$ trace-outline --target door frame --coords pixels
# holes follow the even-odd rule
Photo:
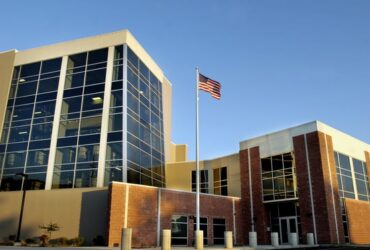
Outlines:
[[[284,222],[287,223],[287,231],[288,235],[287,236],[289,240],[289,233],[291,232],[290,227],[290,219],[294,219],[295,220],[295,224],[297,236],[298,236],[299,232],[298,231],[298,225],[297,216],[282,216],[284,217],[279,217],[279,232],[280,244],[287,244],[290,242],[283,242],[282,229],[282,221],[286,221]]]

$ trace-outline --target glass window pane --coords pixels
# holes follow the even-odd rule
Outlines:
[[[104,67],[103,69],[88,71],[86,74],[86,83],[84,84],[89,85],[99,83],[103,83],[105,82],[106,70]]]
[[[13,121],[16,121],[26,119],[30,119],[32,117],[33,109],[33,105],[26,105],[22,106],[18,106],[14,108]]]
[[[272,164],[273,170],[278,170],[283,168],[282,159],[282,155],[276,155],[278,156],[273,156],[272,159]]]
[[[79,120],[77,119],[73,120],[60,121],[59,130],[58,137],[62,137],[73,136],[78,134]]]
[[[76,154],[76,148],[74,147],[68,147],[64,148],[57,148],[55,159],[55,164],[60,164],[73,163],[75,162]]]
[[[64,99],[62,104],[62,108],[61,113],[64,114],[72,113],[76,112],[80,112],[81,108],[81,97],[74,97],[72,98]]]
[[[107,144],[106,160],[115,160],[122,159],[122,142],[114,142],[116,143],[111,143]]]
[[[34,115],[34,118],[42,117],[46,116],[50,116],[54,115],[55,105],[55,101],[52,101],[48,102],[36,103]]]
[[[103,101],[104,95],[103,93],[96,93],[96,94],[84,96],[83,103],[83,111],[99,109],[102,109],[103,105]]]
[[[68,69],[77,67],[84,66],[86,63],[86,59],[87,53],[82,53],[78,54],[69,56],[68,61],[67,67]]]
[[[80,129],[80,134],[89,134],[100,133],[101,127],[101,116],[99,116],[97,117],[82,118],[81,120]]]
[[[349,171],[351,171],[351,170],[350,164],[349,157],[342,154],[339,154],[339,157],[340,167],[345,169]]]
[[[353,192],[354,192],[353,183],[353,182],[351,177],[343,176],[342,175],[342,179],[344,191]]]
[[[52,188],[72,188],[73,184],[73,180],[74,172],[72,171],[67,171],[65,172],[54,172],[53,177]]]
[[[32,95],[36,93],[37,83],[36,81],[32,81],[34,82],[19,83],[17,93],[17,97],[23,96]]]
[[[10,132],[9,141],[10,142],[15,142],[28,141],[29,135],[30,126],[24,126],[20,127],[17,127],[11,128]]]
[[[99,145],[87,145],[83,146],[80,146],[78,149],[77,162],[96,161],[98,161],[99,157]]]
[[[76,171],[75,182],[74,186],[75,188],[84,187],[95,187],[96,185],[97,174],[97,170],[86,170],[82,171]]]
[[[48,92],[57,91],[58,88],[59,78],[50,78],[48,79],[40,80],[39,84],[38,93]]]
[[[45,123],[41,124],[33,125],[32,128],[31,139],[34,140],[38,140],[51,138],[52,127],[52,123]]]
[[[134,66],[137,68],[138,68],[138,62],[139,60],[135,53],[128,47],[127,52],[128,61]]]
[[[42,68],[41,73],[44,73],[56,71],[60,70],[61,66],[61,58],[55,58],[57,59],[53,59],[45,61],[42,62]]]
[[[107,168],[105,169],[104,182],[104,186],[106,186],[111,182],[115,181],[122,182],[122,167],[117,167],[113,168]]]
[[[22,65],[21,69],[21,73],[20,76],[21,78],[24,77],[36,75],[38,75],[40,71],[40,62],[38,62],[34,63],[25,65]]]
[[[110,107],[118,107],[123,105],[122,98],[122,91],[120,90],[116,91],[113,91],[111,94]]]
[[[83,72],[79,73],[78,73],[66,75],[65,84],[65,89],[73,88],[82,86],[84,82],[84,79],[85,73]]]
[[[351,159],[353,160],[353,164],[354,170],[356,173],[359,173],[364,175],[365,174],[364,171],[363,165],[362,161],[355,159]]]
[[[88,64],[93,64],[101,62],[103,62],[107,61],[107,57],[108,49],[106,48],[102,49],[96,50],[93,51],[90,51],[88,57]]]
[[[109,132],[113,131],[117,131],[122,130],[122,125],[123,121],[122,118],[122,114],[114,114],[109,116],[109,125],[108,130]]]
[[[14,152],[12,153],[7,153],[5,157],[5,163],[4,168],[11,168],[24,167],[25,164],[26,152]]]

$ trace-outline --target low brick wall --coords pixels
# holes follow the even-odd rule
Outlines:
[[[352,244],[370,244],[370,203],[368,202],[351,199],[345,199],[345,204],[349,226],[349,232],[350,240]]]
[[[151,247],[159,245],[158,225],[160,229],[171,229],[171,219],[172,215],[183,215],[188,216],[188,245],[191,246],[193,239],[193,233],[195,210],[195,193],[172,190],[132,184],[112,182],[109,191],[109,200],[107,238],[109,247],[120,245],[121,231],[126,222],[128,228],[132,228],[132,247]],[[201,194],[200,200],[201,204],[201,217],[208,217],[208,244],[213,246],[213,218],[224,218],[226,222],[226,230],[233,231],[236,235],[236,242],[240,244],[242,235],[238,233],[241,228],[240,198]],[[232,212],[235,211],[235,219]],[[128,199],[125,198],[128,193]]]

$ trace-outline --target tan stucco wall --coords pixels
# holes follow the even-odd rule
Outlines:
[[[166,162],[171,161],[171,152],[170,154],[171,148],[172,126],[172,88],[171,84],[167,79],[166,77],[163,77],[162,92],[163,117],[164,133],[164,147],[166,159],[165,160]]]
[[[209,191],[212,195],[213,191],[213,169],[214,169],[226,166],[227,167],[228,181],[228,196],[240,197],[240,171],[239,154],[234,154],[232,155],[226,156],[211,160],[204,161],[200,161],[200,168],[201,170],[205,169],[209,170]],[[167,188],[183,190],[187,191],[191,191],[191,172],[196,169],[196,165],[194,161],[189,162],[184,162],[172,163],[166,164],[166,186]]]
[[[95,236],[101,235],[105,238],[106,233],[107,221],[108,193],[107,188],[98,189],[96,188],[82,188],[80,189],[68,189],[27,191],[26,196],[21,235],[21,239],[39,236],[44,233],[39,227],[39,225],[47,224],[51,222],[56,223],[61,227],[60,231],[52,233],[52,238],[65,237],[70,238],[80,236],[84,237],[90,243]],[[6,238],[10,235],[15,235],[17,231],[19,216],[22,192],[0,192],[0,239]]]
[[[171,163],[184,162],[188,161],[187,157],[188,153],[188,146],[185,144],[179,144],[171,143],[170,150],[170,157],[169,161],[166,162]]]
[[[2,132],[4,119],[5,117],[7,102],[10,88],[13,69],[14,60],[16,51],[15,50],[11,50],[6,52],[0,53],[0,90],[1,88],[0,95],[0,139]]]

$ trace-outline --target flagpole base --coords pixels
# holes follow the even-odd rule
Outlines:
[[[201,230],[197,231],[195,231],[195,249],[199,250],[203,250],[204,247],[203,242],[203,231]]]

